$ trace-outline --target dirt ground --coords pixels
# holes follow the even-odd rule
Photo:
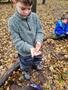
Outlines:
[[[68,12],[68,0],[48,0],[46,4],[42,5],[41,3],[38,3],[37,8],[37,13],[39,16],[42,24],[43,30],[45,34],[45,37],[48,38],[44,43],[43,48],[43,63],[44,67],[42,72],[41,73],[34,71],[33,70],[32,75],[31,80],[37,83],[42,83],[42,86],[44,90],[68,90],[68,39],[59,40],[55,40],[51,39],[51,35],[55,26],[55,22],[59,19],[60,19],[60,18],[64,12]],[[13,64],[14,63],[15,63],[17,58],[18,58],[16,49],[14,47],[10,38],[10,35],[7,29],[8,29],[7,26],[8,19],[12,14],[14,12],[14,8],[9,4],[0,4],[0,77],[2,77],[2,76]],[[5,83],[0,89],[3,90],[9,90],[9,88],[12,84],[16,83],[21,86],[24,86],[29,83],[28,82],[21,79],[21,77],[22,75],[20,70],[15,71],[17,72],[14,71],[11,77],[9,77],[9,78]]]

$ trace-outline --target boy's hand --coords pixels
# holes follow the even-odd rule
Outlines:
[[[36,47],[36,52],[40,51],[41,47],[42,46],[40,42],[38,42],[37,41],[36,45],[35,49]]]
[[[65,33],[68,34],[68,32]]]
[[[31,48],[31,55],[32,57],[37,56],[42,54],[42,52],[41,51],[37,51],[36,48]]]
[[[35,51],[34,56],[42,55],[42,52],[40,51],[36,52]]]
[[[34,57],[35,49],[36,48],[31,48],[31,56]]]

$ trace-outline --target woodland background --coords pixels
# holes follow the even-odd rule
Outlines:
[[[41,0],[38,0],[37,5],[37,12],[36,12],[39,16],[42,23],[43,30],[47,39],[48,40],[44,41],[43,50],[43,63],[44,67],[42,72],[41,73],[34,71],[32,72],[32,76],[31,80],[37,83],[41,83],[41,87],[42,86],[44,90],[68,90],[68,39],[58,40],[54,40],[50,38],[52,37],[51,35],[55,26],[55,22],[59,19],[60,19],[60,18],[64,12],[68,12],[68,0],[47,0],[45,4],[43,4],[42,5]],[[10,38],[10,35],[8,31],[7,22],[9,17],[13,14],[14,10],[14,9],[10,3],[6,4],[1,3],[0,6],[0,77],[1,79],[3,75],[7,72],[9,68],[11,68],[14,63],[18,60],[18,57],[17,52]],[[0,90],[10,90],[10,87],[14,84],[16,84],[20,86],[24,86],[29,83],[28,82],[21,79],[22,74],[21,73],[20,69],[16,70],[18,71],[13,71],[13,73],[8,79],[0,88]]]

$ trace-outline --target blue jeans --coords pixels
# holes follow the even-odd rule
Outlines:
[[[36,56],[32,58],[31,55],[27,56],[21,56],[19,53],[20,65],[21,70],[23,70],[27,72],[31,69],[33,68],[36,69],[36,66],[39,65],[42,60],[42,55]]]

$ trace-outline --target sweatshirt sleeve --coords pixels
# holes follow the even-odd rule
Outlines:
[[[8,22],[8,29],[11,35],[11,37],[15,46],[18,51],[19,52],[24,53],[22,52],[30,53],[30,50],[33,46],[22,40],[21,40],[18,30],[17,26],[16,26],[10,22]]]
[[[36,19],[37,17],[36,22],[36,42],[38,42],[42,43],[44,38],[44,34],[42,30],[42,26],[40,21],[37,15]]]
[[[64,35],[65,33],[62,23],[61,26],[59,22],[57,22],[54,30],[54,34],[59,35]]]

